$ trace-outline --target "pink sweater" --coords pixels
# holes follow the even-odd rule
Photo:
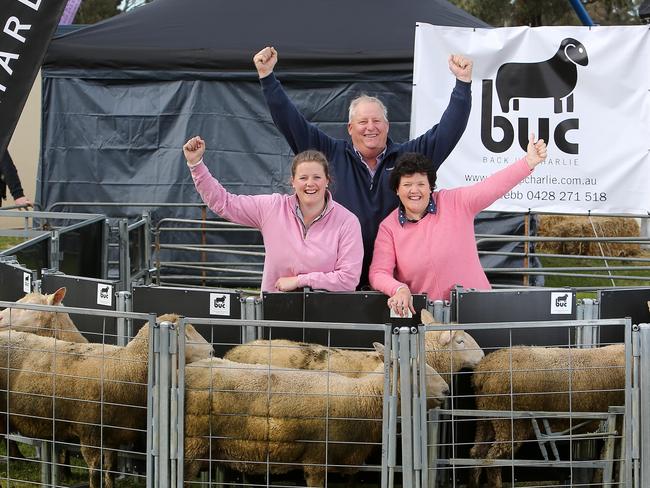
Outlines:
[[[402,227],[398,220],[398,208],[390,214],[381,223],[375,243],[373,259],[369,273],[370,286],[392,297],[400,285],[407,285],[412,293],[426,293],[430,300],[449,299],[451,289],[458,283],[466,288],[487,289],[491,287],[479,261],[474,232],[474,216],[509,191],[531,172],[524,158],[474,185],[434,192],[433,197],[437,207],[437,213],[427,214],[417,223],[408,222]]]
[[[275,284],[278,278],[293,276],[299,277],[299,286],[332,291],[354,291],[359,281],[363,255],[363,251],[360,224],[356,216],[329,197],[327,209],[321,218],[313,222],[304,236],[302,223],[296,213],[297,199],[295,195],[272,194],[268,195],[231,195],[210,173],[206,165],[201,163],[190,168],[195,185],[205,204],[213,211],[229,221],[260,229],[263,237],[266,254],[262,282],[262,291],[276,291]]]

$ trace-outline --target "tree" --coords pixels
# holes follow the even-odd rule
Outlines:
[[[496,27],[527,25],[533,26],[550,25],[582,25],[569,1],[570,0],[450,0],[455,4],[475,16]],[[604,25],[639,24],[638,7],[642,0],[581,0],[594,23]]]
[[[114,16],[121,12],[118,7],[121,2],[120,0],[83,0],[74,20],[75,24],[92,24]]]
[[[616,25],[637,24],[641,23],[638,14],[638,9],[642,0],[583,0],[587,10],[594,21],[595,22],[602,25]]]

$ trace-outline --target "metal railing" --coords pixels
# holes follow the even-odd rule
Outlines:
[[[141,208],[150,211],[180,207],[197,208],[201,219],[152,218],[149,214],[151,232],[147,236],[151,247],[146,258],[137,263],[148,262],[154,281],[158,284],[179,284],[259,288],[265,251],[258,230],[219,220],[208,219],[208,209],[201,203],[57,202],[50,209],[64,209],[77,207],[115,209],[128,207]],[[523,265],[515,267],[486,267],[486,273],[497,280],[501,276],[508,284],[498,283],[494,287],[530,286],[530,277],[590,278],[607,281],[603,286],[626,286],[631,282],[650,283],[650,257],[619,256],[608,254],[608,244],[627,244],[650,247],[650,237],[618,237],[614,236],[568,237],[510,236],[480,234],[475,237],[480,256],[500,256],[506,258],[517,258]],[[556,254],[533,251],[533,245],[542,243],[599,244],[599,255]],[[3,235],[37,236],[43,233],[30,227],[26,212],[14,211],[26,221],[23,230],[13,230]],[[521,214],[524,221],[525,235],[531,230],[530,219],[539,215],[567,215],[561,213],[529,211]],[[579,215],[590,217],[632,217],[647,222],[649,215],[610,214],[604,215],[587,212]],[[128,279],[147,281],[148,272],[142,266],[128,274]],[[522,251],[484,249],[496,244],[518,244]],[[552,258],[558,265],[551,267],[531,267],[531,261],[538,259],[547,260]],[[125,275],[123,265],[120,261],[120,276]],[[588,291],[596,287],[586,286],[578,289]],[[562,267],[561,262],[570,260],[570,264]],[[117,258],[112,258],[111,265],[117,264]],[[595,267],[589,263],[599,263]],[[518,285],[514,280],[522,280]]]

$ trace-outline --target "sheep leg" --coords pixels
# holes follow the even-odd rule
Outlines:
[[[87,465],[89,473],[89,488],[100,488],[101,483],[100,476],[100,472],[99,468],[101,464],[101,452],[99,448],[85,446],[82,441],[82,446],[80,449],[82,455]]]
[[[184,486],[189,487],[193,486],[192,481],[198,477],[200,470],[201,466],[201,462],[197,461],[193,461],[189,462],[184,462]]]
[[[25,459],[18,447],[17,443],[12,440],[6,440],[6,449],[9,457],[15,459]],[[5,414],[0,414],[0,434],[5,434],[6,416]],[[2,395],[0,398],[2,405],[6,405],[6,396]]]
[[[475,436],[475,443],[470,452],[471,459],[485,459],[490,448],[490,443],[494,438],[494,431],[490,420],[478,420]],[[478,488],[480,485],[480,480],[482,469],[479,465],[471,469],[472,471],[467,485],[471,488]]]
[[[562,113],[562,102],[560,98],[554,98],[554,113]]]
[[[512,459],[519,449],[524,441],[531,437],[531,429],[527,421],[517,420],[513,421],[514,429],[512,433],[511,424],[511,420],[493,420],[493,425],[495,436],[495,442],[489,449],[485,459]],[[488,484],[491,488],[502,488],[502,467],[495,467],[486,469]]]
[[[198,476],[205,459],[209,456],[210,447],[209,443],[204,438],[196,437],[186,437],[184,447],[185,458],[184,467],[184,480],[187,481],[195,480]]]
[[[116,450],[112,449],[106,449],[104,452],[104,488],[113,488],[114,484],[115,476],[114,469],[117,464],[117,454]]]
[[[58,461],[57,459],[58,464],[59,474],[64,477],[68,478],[72,477],[70,455],[70,451],[66,448],[59,448],[58,451]]]

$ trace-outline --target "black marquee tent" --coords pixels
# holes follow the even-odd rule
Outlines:
[[[485,23],[444,0],[411,0],[404,2],[389,0],[359,0],[352,2],[337,0],[277,0],[270,2],[207,0],[157,0],[143,7],[53,41],[47,56],[46,67],[85,70],[108,69],[145,71],[143,70],[250,72],[252,54],[269,43],[280,49],[283,57],[282,71],[294,71],[326,73],[411,72],[415,23],[419,21],[447,26],[488,27]]]
[[[261,193],[287,190],[290,149],[269,118],[252,62],[253,54],[268,44],[280,51],[276,73],[304,115],[334,137],[347,137],[345,119],[349,100],[362,93],[379,96],[388,106],[392,139],[407,139],[410,116],[415,22],[452,26],[489,27],[483,22],[444,0],[352,0],[278,0],[271,2],[208,0],[158,0],[130,12],[53,39],[46,56],[43,72],[43,122],[41,155],[36,196],[43,209],[64,201],[113,202],[199,202],[183,160],[181,146],[190,135],[201,134],[207,141],[206,159],[212,171],[232,192]],[[522,222],[522,217],[499,218],[483,217],[491,233],[513,233]],[[111,211],[114,216],[137,215],[142,210],[129,206]],[[196,210],[175,207],[173,216],[197,218]],[[491,261],[489,266],[503,266],[503,262]],[[107,211],[89,206],[88,211]]]

